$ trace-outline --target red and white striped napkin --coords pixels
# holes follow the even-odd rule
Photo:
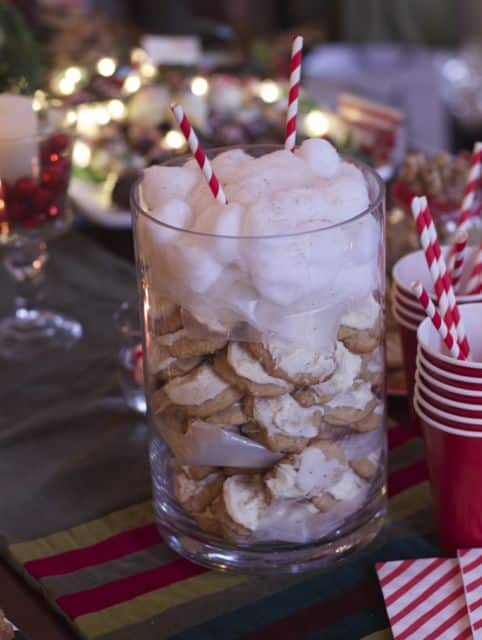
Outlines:
[[[377,571],[393,633],[394,640],[471,640],[472,634],[462,580],[462,576],[457,559],[438,558],[397,561],[376,564]]]
[[[482,549],[471,549],[467,550],[458,550],[458,559],[463,581],[469,617],[473,633],[474,640],[482,640]]]

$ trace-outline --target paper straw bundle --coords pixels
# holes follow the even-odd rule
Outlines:
[[[452,284],[440,246],[426,197],[414,197],[411,202],[412,211],[430,272],[431,274],[438,303],[438,313],[434,314],[434,309],[427,302],[423,291],[417,285],[414,291],[428,316],[430,317],[441,337],[454,357],[463,360],[467,359],[470,355],[470,350],[456,301]]]

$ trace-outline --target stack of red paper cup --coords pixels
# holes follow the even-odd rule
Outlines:
[[[419,280],[429,293],[432,300],[435,304],[437,300],[431,275],[427,265],[425,254],[423,249],[406,255],[396,262],[393,269],[392,310],[399,327],[403,357],[407,392],[410,403],[411,418],[414,425],[419,426],[414,412],[412,400],[415,381],[415,364],[417,348],[417,328],[426,317],[425,311],[420,304],[412,288],[413,281]],[[458,290],[464,293],[456,293],[456,299],[459,306],[467,303],[482,302],[482,293],[473,294],[469,295],[465,294],[466,282],[470,277],[471,269],[465,269]],[[465,263],[469,265],[473,264],[479,252],[479,247],[471,246],[466,249]],[[444,246],[443,251],[444,255],[448,254],[450,249]]]
[[[425,319],[418,328],[418,345],[416,363],[416,379],[414,397],[414,407],[420,421],[424,438],[433,499],[441,542],[444,548],[451,550],[465,547],[482,546],[482,302],[460,306],[460,314],[471,349],[471,359],[461,360],[451,356],[439,333],[429,318]]]

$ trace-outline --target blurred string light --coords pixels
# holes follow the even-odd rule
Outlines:
[[[100,104],[94,107],[94,114],[96,122],[101,126],[106,125],[111,121],[111,116],[108,107],[104,105]]]
[[[124,81],[123,87],[124,91],[128,94],[132,94],[137,92],[140,88],[142,84],[142,81],[137,73],[131,72],[126,77]]]
[[[33,95],[32,106],[33,110],[37,112],[47,108],[48,104],[47,94],[41,90],[36,90]]]
[[[98,62],[96,68],[98,73],[104,77],[111,77],[115,72],[117,68],[117,64],[115,59],[111,57],[102,57]]]
[[[273,103],[277,101],[281,96],[281,92],[280,88],[278,84],[271,80],[265,80],[259,84],[258,89],[258,93],[260,97],[264,102],[269,103]]]
[[[133,49],[132,50],[130,56],[131,62],[132,64],[139,65],[146,62],[151,61],[148,55],[144,49],[138,47]]]
[[[116,121],[120,121],[124,119],[127,113],[127,108],[121,100],[117,99],[113,99],[108,102],[107,107],[109,112],[112,119]]]
[[[320,137],[325,135],[328,133],[330,126],[329,119],[325,113],[317,109],[314,109],[305,116],[304,125],[305,133],[311,137]]]
[[[195,76],[191,81],[190,87],[193,94],[197,96],[202,96],[207,94],[209,87],[208,81],[205,77],[199,76]]]
[[[77,114],[77,130],[80,134],[91,137],[96,135],[98,131],[98,124],[96,116],[94,110],[90,105],[84,105],[79,108]]]
[[[167,147],[171,149],[181,149],[186,144],[184,136],[178,131],[173,129],[167,132],[163,139],[163,144]]]
[[[156,77],[157,73],[157,68],[152,62],[148,61],[143,63],[140,66],[139,71],[142,77],[146,79],[152,79]]]
[[[71,66],[65,70],[64,75],[68,80],[74,84],[78,84],[82,79],[83,75],[82,71],[80,68],[75,66]]]
[[[75,125],[77,122],[77,114],[75,110],[71,109],[70,109],[66,112],[63,125],[68,127],[71,126]]]
[[[52,81],[52,87],[55,92],[65,96],[72,95],[76,90],[78,85],[83,78],[83,71],[79,67],[71,66],[55,75]]]
[[[73,148],[72,153],[74,164],[81,168],[85,168],[89,166],[92,156],[92,152],[90,146],[85,142],[81,140],[77,140],[74,144]]]

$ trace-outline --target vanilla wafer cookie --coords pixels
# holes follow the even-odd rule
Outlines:
[[[173,482],[175,495],[180,504],[191,513],[198,513],[203,511],[214,499],[221,491],[224,480],[224,475],[218,472],[211,473],[200,480],[195,480],[181,470],[175,473]]]
[[[226,353],[219,354],[214,361],[213,367],[218,374],[228,382],[242,391],[255,396],[263,396],[272,397],[281,395],[292,390],[293,386],[285,380],[271,376],[266,372],[261,364],[250,354],[248,350],[236,342],[230,342],[227,349]]]
[[[371,414],[377,405],[377,400],[372,391],[370,383],[362,380],[357,380],[349,390],[337,395],[329,401],[323,405],[324,413],[324,419],[328,424],[343,426],[358,423]]]
[[[258,529],[262,517],[267,507],[267,503],[264,486],[260,475],[253,475],[241,474],[228,477],[224,482],[222,494],[213,504],[213,509],[220,520],[224,536],[229,539],[235,541],[242,540]]]
[[[333,442],[317,441],[312,443],[299,454],[290,455],[284,458],[269,471],[265,474],[264,481],[272,498],[295,499],[310,499],[318,496],[338,481],[347,468],[347,463],[341,447]]]
[[[337,338],[343,342],[348,349],[354,353],[363,354],[371,352],[379,345],[380,341],[382,324],[381,319],[380,306],[371,294],[364,302],[342,316],[338,333]]]
[[[298,386],[304,386],[316,384],[325,380],[332,375],[336,367],[334,351],[327,353],[320,353],[303,345],[275,338],[271,338],[264,343],[248,343],[247,346],[253,356],[259,360],[268,374],[288,381]]]
[[[180,306],[166,299],[158,297],[152,294],[149,301],[148,322],[150,330],[154,335],[159,336],[179,331],[183,326]]]
[[[178,331],[160,336],[158,339],[159,344],[165,347],[171,356],[178,358],[190,358],[199,356],[210,355],[223,348],[226,344],[226,339],[223,337],[198,338],[190,336],[185,328]]]
[[[298,452],[306,446],[311,440],[328,431],[332,433],[333,429],[324,423],[322,407],[303,408],[294,400],[290,394],[285,395],[272,398],[264,398],[247,396],[243,402],[245,413],[250,417],[254,424],[249,435],[269,448],[273,451],[282,452]]]
[[[336,341],[335,358],[336,367],[334,372],[330,378],[323,382],[306,388],[296,390],[293,395],[299,404],[305,407],[310,407],[317,404],[322,404],[329,401],[337,395],[346,391],[351,388],[361,369],[362,363],[361,356],[353,353],[345,347],[341,341]]]
[[[219,377],[209,364],[202,364],[186,375],[178,377],[170,381],[160,390],[152,394],[151,400],[155,414],[161,413],[171,405],[182,409],[188,416],[205,417],[215,414],[230,406],[241,398],[242,394],[239,390],[229,385],[226,381]]]

